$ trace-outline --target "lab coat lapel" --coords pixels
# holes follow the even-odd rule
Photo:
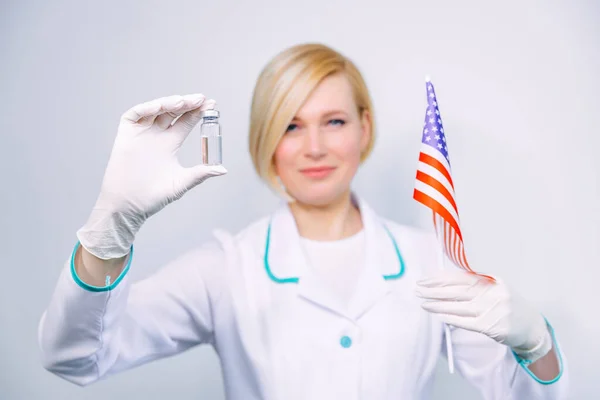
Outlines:
[[[364,200],[357,197],[355,198],[360,210],[364,228],[366,244],[365,255],[365,265],[359,277],[355,291],[350,303],[349,311],[352,318],[357,319],[371,308],[391,290],[384,277],[390,266],[396,263],[395,257],[390,260],[389,254],[396,254],[393,245],[382,224],[377,216]]]
[[[269,262],[272,274],[280,281],[287,281],[297,278],[297,285],[298,295],[309,301],[340,315],[347,315],[342,305],[319,277],[315,270],[308,265],[309,261],[302,247],[301,240],[296,223],[288,204],[284,203],[276,212],[271,221],[271,244]]]
[[[299,296],[318,305],[336,313],[353,319],[357,319],[371,308],[391,290],[389,285],[384,278],[384,275],[392,273],[398,264],[393,245],[380,220],[366,202],[353,194],[353,199],[360,209],[365,233],[366,246],[365,253],[365,264],[359,276],[355,292],[350,301],[349,308],[344,306],[320,278],[314,269],[309,266],[309,261],[302,247],[296,223],[287,203],[283,204],[275,213],[271,221],[270,250],[269,261],[272,277],[282,284],[293,281],[297,283]]]

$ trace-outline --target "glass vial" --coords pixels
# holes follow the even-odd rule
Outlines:
[[[205,165],[222,165],[222,139],[219,121],[219,111],[212,109],[207,109],[201,113],[201,127],[200,125],[201,135],[202,163]]]

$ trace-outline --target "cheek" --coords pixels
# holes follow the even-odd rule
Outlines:
[[[337,157],[345,162],[358,165],[360,161],[361,147],[360,138],[360,134],[355,132],[340,132],[340,134],[333,137],[330,146],[330,151],[334,153]]]
[[[275,154],[275,167],[278,175],[285,174],[286,168],[295,164],[298,155],[301,149],[300,147],[300,143],[292,138],[288,137],[283,137],[280,141],[276,149]]]

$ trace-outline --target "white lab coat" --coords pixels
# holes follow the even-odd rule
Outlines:
[[[72,270],[71,259],[67,261],[49,305],[40,322],[39,339],[44,366],[55,374],[79,385],[85,385],[149,361],[172,355],[199,344],[211,344],[220,357],[227,399],[248,400],[341,399],[345,400],[428,399],[432,390],[435,366],[444,349],[444,325],[420,307],[422,300],[414,296],[415,280],[439,267],[438,246],[433,235],[380,218],[358,197],[366,238],[366,264],[349,307],[342,307],[306,264],[293,216],[285,203],[271,216],[259,220],[235,235],[222,231],[215,231],[216,239],[181,256],[147,279],[132,284],[125,273],[110,291],[84,287]],[[488,399],[566,399],[567,379],[563,356],[563,375],[553,384],[539,384],[516,360],[510,349],[480,334],[454,328],[451,333],[457,370]],[[267,270],[264,260],[267,228],[272,220]],[[404,262],[403,273],[392,241],[385,226],[394,237]],[[134,262],[132,268],[144,268]]]

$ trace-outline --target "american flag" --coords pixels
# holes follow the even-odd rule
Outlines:
[[[433,221],[438,240],[446,255],[455,265],[462,268],[471,273],[475,273],[470,267],[467,259],[460,225],[458,209],[456,202],[447,142],[433,84],[427,79],[426,83],[428,106],[426,112],[418,164],[413,198],[433,211]],[[493,278],[483,275],[488,278]]]

